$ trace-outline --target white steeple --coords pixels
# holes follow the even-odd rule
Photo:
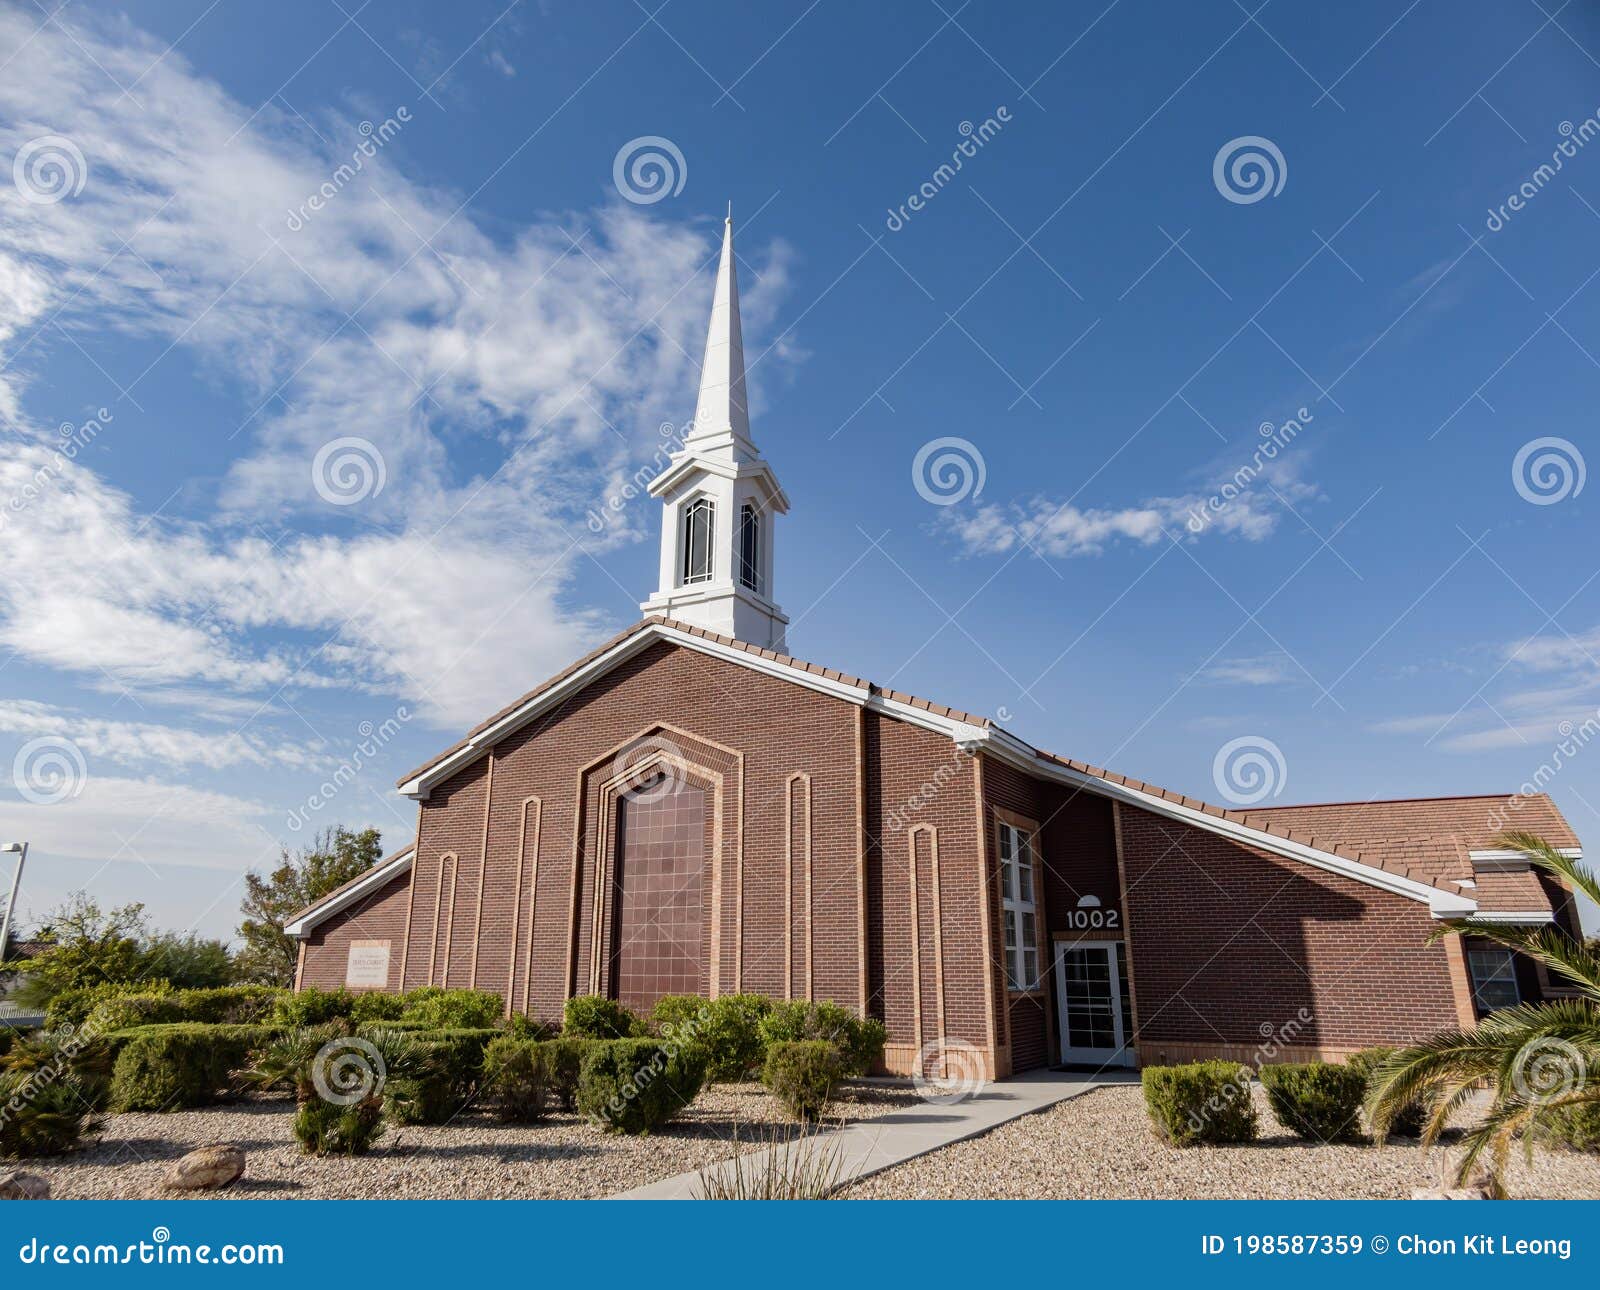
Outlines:
[[[694,421],[666,470],[648,488],[663,504],[659,590],[640,607],[647,614],[659,614],[780,652],[784,651],[787,619],[772,597],[774,516],[788,512],[788,500],[750,437],[731,210],[724,231]]]

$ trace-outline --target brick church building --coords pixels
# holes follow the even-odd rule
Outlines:
[[[498,991],[511,1011],[554,1021],[572,994],[603,993],[645,1011],[664,993],[749,993],[840,1002],[887,1023],[886,1067],[905,1074],[942,1052],[965,1050],[992,1077],[1041,1066],[1161,1063],[1214,1055],[1338,1056],[1369,1044],[1405,1042],[1551,990],[1539,969],[1483,942],[1426,939],[1440,921],[1470,916],[1578,928],[1569,893],[1494,843],[1500,814],[1564,849],[1579,843],[1549,797],[1461,797],[1227,810],[1041,749],[988,720],[787,655],[785,616],[773,597],[773,524],[789,503],[750,434],[731,222],[725,230],[693,431],[649,490],[663,505],[660,582],[638,623],[488,719],[400,782],[419,810],[416,840],[294,918],[301,986],[399,990],[431,985]]]

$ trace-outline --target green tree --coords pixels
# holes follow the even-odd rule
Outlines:
[[[37,938],[48,946],[24,964],[25,976],[15,993],[17,1000],[27,1006],[42,1006],[62,990],[139,979],[145,976],[147,937],[143,904],[133,903],[106,912],[84,892],[76,892],[41,925]]]
[[[1457,1172],[1458,1185],[1480,1167],[1487,1167],[1495,1194],[1503,1194],[1505,1167],[1513,1144],[1520,1138],[1529,1146],[1574,1109],[1600,1103],[1600,955],[1593,940],[1586,944],[1554,926],[1527,927],[1469,918],[1435,930],[1429,943],[1448,935],[1468,935],[1492,940],[1543,965],[1574,992],[1570,997],[1506,1008],[1490,1013],[1472,1031],[1450,1030],[1392,1055],[1376,1073],[1367,1107],[1374,1131],[1381,1138],[1404,1106],[1419,1101],[1432,1109],[1422,1141],[1435,1143],[1450,1117],[1464,1107],[1483,1083],[1491,1088],[1491,1101],[1479,1122],[1464,1134]],[[1600,877],[1533,834],[1511,833],[1499,844],[1523,852],[1535,866],[1561,879],[1574,890],[1600,901]]]
[[[283,930],[293,914],[372,867],[381,857],[380,832],[374,828],[356,832],[337,827],[323,832],[298,852],[282,851],[279,865],[267,875],[247,873],[239,936],[244,943],[236,961],[241,978],[283,986],[292,986],[298,955],[298,943]]]
[[[203,989],[224,986],[233,982],[236,974],[233,958],[226,943],[220,940],[202,938],[193,933],[160,932],[150,937],[144,949],[143,977],[168,980],[177,989]]]

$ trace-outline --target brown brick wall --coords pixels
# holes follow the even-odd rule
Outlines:
[[[1434,923],[1424,904],[1134,808],[1121,809],[1141,1062],[1148,1064],[1195,1057],[1202,1049],[1237,1055],[1276,1035],[1298,1048],[1336,1054],[1373,1044],[1410,1042],[1457,1021],[1444,948],[1423,944]]]
[[[410,873],[399,876],[346,910],[314,928],[306,943],[302,970],[298,986],[331,990],[344,987],[350,942],[362,940],[386,940],[390,942],[389,989],[400,989],[401,961],[405,939],[406,914],[410,892]]]

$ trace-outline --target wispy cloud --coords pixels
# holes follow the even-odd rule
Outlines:
[[[122,766],[162,765],[168,767],[191,765],[314,768],[320,760],[306,741],[274,741],[246,731],[208,732],[155,723],[108,719],[31,700],[0,700],[0,732],[25,736],[49,736],[71,740],[89,759],[101,759]]]
[[[1202,677],[1219,683],[1261,686],[1278,686],[1305,679],[1303,674],[1288,655],[1279,650],[1262,656],[1221,659],[1205,669]]]

